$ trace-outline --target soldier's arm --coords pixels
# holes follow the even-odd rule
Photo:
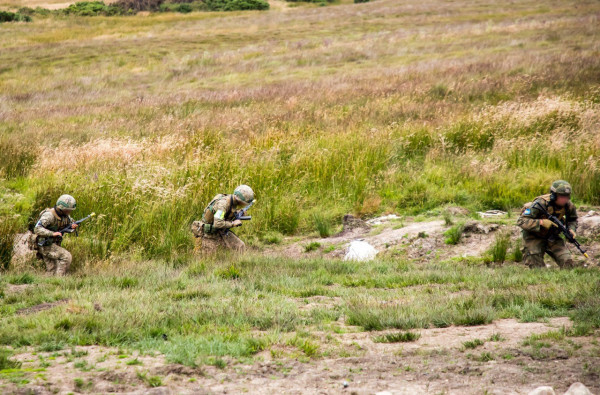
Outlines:
[[[578,219],[577,210],[574,204],[570,204],[567,216],[568,221],[567,226],[570,230],[572,230],[576,232],[578,224]]]
[[[518,226],[527,231],[536,232],[540,232],[540,224],[541,210],[532,206],[525,210],[517,220],[517,226]],[[534,204],[538,203],[536,201]]]
[[[227,211],[228,207],[227,205],[228,203],[226,198],[220,198],[214,205],[215,212],[214,216],[213,227],[217,229],[228,229],[233,227],[233,222],[225,220],[225,215]]]
[[[41,217],[38,221],[34,229],[34,234],[44,237],[52,237],[55,232],[47,228],[52,225],[53,219],[52,213],[46,211]]]

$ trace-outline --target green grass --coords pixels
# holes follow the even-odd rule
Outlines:
[[[374,337],[373,341],[377,343],[387,343],[408,342],[412,342],[417,340],[420,338],[420,334],[418,333],[407,331],[408,332],[403,332],[389,333]]]
[[[74,364],[79,356],[69,348],[89,344],[163,353],[170,363],[224,367],[231,361],[252,359],[260,351],[288,347],[302,360],[344,354],[340,347],[310,334],[329,329],[379,331],[485,324],[504,317],[533,322],[560,316],[572,317],[576,334],[589,334],[600,327],[598,269],[527,271],[509,262],[522,260],[520,248],[499,237],[489,254],[491,260],[510,263],[492,268],[462,258],[415,264],[399,249],[393,258],[358,264],[334,260],[261,257],[267,245],[283,243],[284,237],[332,236],[346,213],[367,217],[390,213],[416,218],[444,218],[447,244],[460,244],[463,228],[444,208],[458,205],[468,210],[513,209],[547,191],[552,179],[570,180],[577,205],[600,205],[599,139],[593,139],[600,103],[600,58],[597,53],[598,34],[593,18],[600,10],[598,1],[543,2],[524,0],[516,7],[497,12],[497,1],[422,4],[386,1],[312,9],[303,7],[269,12],[162,14],[149,17],[35,17],[33,23],[3,23],[0,32],[0,89],[3,103],[0,129],[0,263],[0,323],[0,346],[66,353]],[[82,226],[79,237],[66,236],[63,246],[73,254],[72,274],[64,279],[43,276],[39,267],[9,268],[14,235],[34,225],[40,212],[65,192],[78,199],[77,219],[93,211],[100,215]],[[231,192],[241,182],[253,186],[257,198],[252,217],[238,232],[257,252],[244,257],[222,256],[209,260],[195,257],[190,225],[216,193]],[[79,313],[64,304],[32,314],[16,314],[17,310],[69,298]],[[142,374],[140,382],[149,387],[163,380]],[[17,295],[8,284],[36,284]],[[495,356],[484,354],[474,357],[482,362]]]
[[[446,244],[455,245],[459,243],[462,238],[464,229],[464,223],[460,223],[453,226],[444,233],[446,237],[445,242]]]
[[[9,369],[17,369],[21,367],[21,363],[17,361],[12,360],[9,358],[11,354],[10,352],[4,349],[0,349],[0,371],[1,371]]]
[[[344,214],[352,212],[367,216],[388,212],[412,215],[454,204],[472,210],[518,207],[547,190],[552,179],[565,178],[573,183],[577,203],[600,204],[600,168],[592,163],[599,146],[585,137],[600,100],[597,75],[600,68],[592,25],[574,21],[598,11],[595,3],[540,8],[538,2],[525,1],[521,10],[488,17],[496,3],[461,4],[456,21],[436,8],[435,15],[420,9],[408,16],[397,3],[380,14],[381,3],[324,7],[322,20],[309,22],[310,9],[294,8],[290,14],[293,24],[281,21],[277,10],[268,13],[157,15],[152,18],[126,17],[87,17],[85,30],[74,17],[50,17],[38,22],[2,26],[2,88],[11,109],[0,124],[0,149],[11,154],[0,157],[1,189],[9,197],[0,203],[0,262],[8,264],[11,236],[33,224],[42,209],[51,205],[62,192],[71,192],[79,200],[77,218],[95,210],[101,216],[82,227],[81,238],[68,237],[64,245],[74,253],[73,268],[128,254],[177,263],[190,259],[194,244],[188,227],[217,192],[230,192],[241,181],[255,187],[258,200],[251,223],[239,230],[242,237],[256,234],[275,244],[282,235],[306,234],[317,231],[322,238],[332,235]],[[398,41],[370,41],[370,34],[395,25],[409,29]],[[179,34],[202,41],[204,50],[190,55],[188,44]],[[477,20],[495,24],[488,33],[472,33]],[[547,29],[520,23],[524,11]],[[89,83],[99,88],[80,97],[71,93]],[[547,34],[570,38],[570,44],[561,40],[542,45]],[[549,148],[543,136],[560,136],[561,144]],[[251,24],[261,28],[241,34],[236,29]],[[49,159],[62,154],[68,161],[60,165]],[[353,89],[334,89],[340,79]],[[166,56],[155,40],[162,40],[170,55]],[[397,76],[393,70],[406,67],[412,71]],[[390,88],[408,84],[416,88],[408,90]],[[502,30],[505,24],[515,24],[510,33]],[[523,84],[523,69],[532,81]],[[449,27],[441,35],[438,26]],[[303,88],[308,79],[313,88]],[[446,61],[453,65],[449,74]]]
[[[86,354],[72,347],[80,345],[98,345],[164,353],[168,361],[194,366],[216,362],[215,358],[244,360],[280,344],[294,346],[304,357],[313,358],[323,354],[335,355],[339,349],[316,338],[297,335],[338,324],[342,315],[347,323],[368,330],[400,329],[402,335],[392,332],[391,337],[396,338],[420,328],[486,324],[496,319],[513,318],[523,321],[536,321],[559,316],[571,316],[579,334],[598,328],[598,269],[527,271],[513,265],[491,268],[481,265],[467,265],[455,260],[444,263],[411,264],[390,259],[363,263],[316,259],[289,259],[248,256],[239,258],[203,260],[204,269],[199,276],[193,269],[196,264],[177,266],[152,261],[82,269],[77,276],[54,278],[29,273],[37,285],[15,297],[10,293],[0,300],[0,345],[16,347],[32,346],[41,351],[62,350],[75,362]],[[75,303],[82,308],[74,315],[65,304],[33,314],[15,315],[16,310],[73,296],[78,295]],[[336,298],[337,302],[306,310],[300,308],[305,298],[317,295]],[[123,287],[122,278],[137,278],[136,286]],[[93,308],[94,302],[103,305],[101,312]]]
[[[309,252],[317,250],[321,247],[321,244],[318,242],[311,242],[307,244],[306,244],[304,248],[305,252]]]
[[[472,340],[463,342],[463,347],[466,349],[474,349],[484,344],[484,343],[485,342],[480,339],[474,339]]]
[[[506,232],[500,232],[496,234],[494,242],[490,248],[488,252],[491,262],[499,263],[503,263],[507,258],[509,254],[508,252],[510,245],[510,233]],[[518,255],[513,252],[513,256],[515,260],[519,259],[520,260]],[[521,252],[518,248],[514,250]]]

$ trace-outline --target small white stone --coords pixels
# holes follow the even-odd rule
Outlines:
[[[592,395],[592,394],[588,388],[583,384],[579,382],[574,382],[569,388],[565,394],[566,395]]]
[[[539,387],[528,393],[530,394],[527,395],[556,395],[556,394],[552,387],[548,386],[542,386],[540,387]]]
[[[378,252],[372,245],[365,241],[360,240],[356,240],[351,242],[349,246],[345,255],[344,260],[362,261],[366,261],[373,260],[376,256]]]

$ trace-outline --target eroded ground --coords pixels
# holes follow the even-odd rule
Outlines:
[[[212,366],[193,368],[167,363],[162,356],[143,355],[127,350],[94,346],[73,348],[59,351],[17,354],[16,358],[23,363],[21,371],[3,373],[4,392],[66,393],[72,392],[107,393],[289,393],[296,394],[315,393],[352,393],[365,394],[386,391],[396,394],[429,393],[526,393],[540,385],[551,385],[558,391],[565,391],[572,382],[581,381],[594,392],[600,391],[600,346],[593,337],[565,337],[560,334],[571,326],[568,318],[554,318],[545,323],[520,323],[512,319],[499,320],[490,325],[428,329],[418,331],[420,339],[409,343],[377,343],[372,340],[387,332],[354,332],[359,328],[341,327],[343,333],[322,335],[332,337],[336,346],[347,350],[348,356],[341,358],[318,358],[306,362],[293,358],[293,349],[277,348],[259,353],[254,364],[233,364],[222,369]],[[524,345],[530,335],[541,335],[540,344]]]

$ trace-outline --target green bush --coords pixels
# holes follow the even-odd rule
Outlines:
[[[130,13],[135,13],[141,11],[160,11],[164,0],[120,0],[113,4],[125,12]]]
[[[82,2],[78,2],[70,5],[66,8],[61,10],[64,14],[68,15],[89,16],[106,15],[104,16],[120,15],[124,13],[124,9],[118,5],[107,5],[102,1],[86,1]]]
[[[263,0],[204,0],[203,2],[209,10],[214,11],[225,11],[248,10],[266,10],[270,7],[268,2]]]
[[[17,12],[17,13],[2,11],[0,11],[0,23],[5,22],[31,22],[31,17]]]

